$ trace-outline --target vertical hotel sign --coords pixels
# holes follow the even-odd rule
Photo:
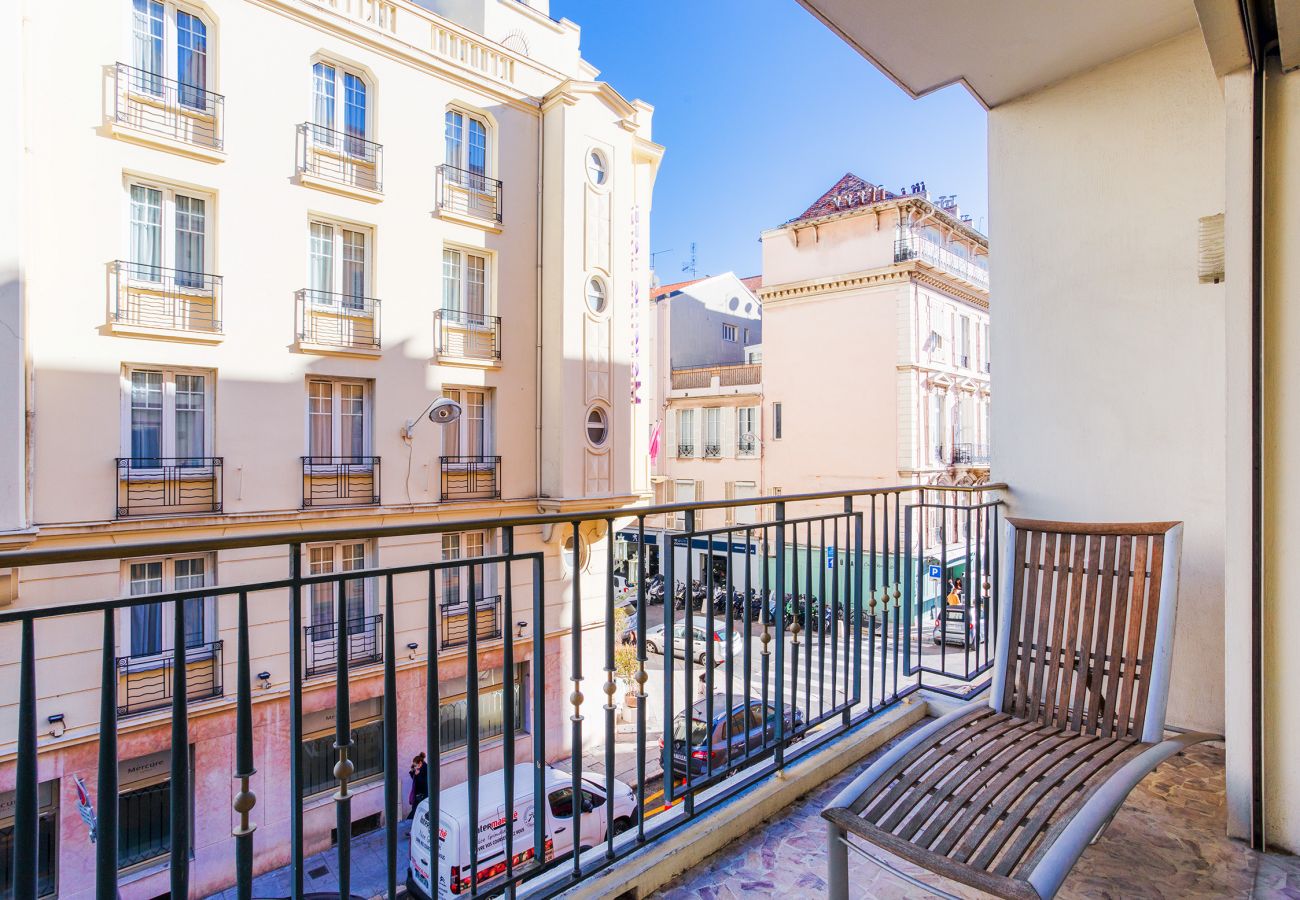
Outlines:
[[[642,287],[640,277],[641,233],[639,206],[634,205],[631,212],[630,277],[630,313],[629,317],[631,346],[630,351],[630,402],[634,405],[642,404],[641,357],[641,295]]]

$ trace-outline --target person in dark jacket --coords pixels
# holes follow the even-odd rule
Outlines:
[[[411,809],[408,818],[413,818],[420,802],[428,797],[428,768],[425,753],[421,751],[413,760],[409,772],[411,779],[411,788],[409,798]]]

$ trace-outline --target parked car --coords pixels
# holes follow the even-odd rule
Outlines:
[[[679,620],[674,626],[672,637],[673,655],[684,658],[688,655],[687,644],[690,643],[689,656],[703,666],[708,660],[708,637],[707,621],[693,623],[693,632],[688,642],[685,620]],[[728,645],[734,659],[739,659],[743,653],[744,637],[739,631],[733,631],[728,644],[722,630],[715,627],[712,636],[714,665],[720,665],[725,661]],[[669,642],[665,639],[664,623],[660,622],[647,628],[646,637],[646,647],[649,652],[662,653]]]
[[[469,840],[477,832],[478,885],[482,885],[506,873],[505,838],[507,823],[504,770],[484,774],[478,781],[478,823],[470,821],[468,781],[446,789],[440,794],[436,883],[431,855],[430,800],[422,800],[416,810],[410,834],[407,893],[422,900],[447,900],[470,892],[472,878]],[[605,841],[608,822],[606,802],[613,802],[613,830],[615,834],[633,827],[638,819],[635,794],[627,784],[615,778],[613,798],[606,797],[605,787],[600,780],[582,778],[580,817],[582,850]],[[546,843],[543,859],[550,859],[573,850],[573,795],[571,774],[546,765],[544,806]],[[530,762],[514,766],[513,853],[516,865],[535,859],[534,834],[533,766]]]
[[[713,698],[713,717],[711,722],[705,721],[708,715],[708,700],[700,700],[693,705],[690,738],[687,742],[685,712],[678,714],[672,726],[672,763],[674,774],[684,776],[688,768],[694,776],[703,776],[711,768],[714,773],[729,771],[731,766],[751,751],[775,740],[777,719],[775,706],[756,699],[733,702],[730,717],[730,736],[727,729],[728,719],[726,694],[716,692]],[[784,713],[784,736],[792,739],[803,724],[803,714],[796,708],[787,708]]]
[[[943,607],[941,615],[937,617],[932,628],[932,640],[935,645],[953,644],[963,647],[974,647],[979,639],[976,616],[961,605],[948,605]]]

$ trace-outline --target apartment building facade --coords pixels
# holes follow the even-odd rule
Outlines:
[[[6,21],[10,83],[25,85],[15,129],[1,151],[17,185],[4,243],[3,417],[0,546],[33,549],[301,531],[300,558],[240,550],[0,573],[0,603],[37,606],[284,577],[291,566],[310,576],[500,553],[504,535],[482,524],[439,536],[315,542],[310,533],[402,522],[436,524],[631,502],[647,491],[648,404],[639,401],[638,308],[650,283],[644,245],[660,148],[650,140],[651,107],[624,99],[580,56],[578,26],[549,18],[546,0],[210,0],[116,0],[83,6],[76,30],[49,4],[20,3]],[[314,585],[302,599],[302,655],[290,657],[283,595],[257,604],[252,652],[258,690],[255,788],[285,780],[292,737],[300,733],[308,803],[303,832],[307,853],[329,846],[334,823],[333,674],[339,653],[348,655],[355,770],[354,829],[380,816],[383,760],[379,669],[387,630],[397,639],[401,760],[423,749],[424,659],[439,655],[441,778],[448,785],[464,779],[466,699],[475,692],[482,710],[513,703],[526,733],[532,635],[547,635],[547,688],[565,696],[566,591],[577,567],[603,568],[605,534],[519,529],[514,548],[543,555],[546,604],[542,622],[528,608],[503,621],[501,565],[445,570],[425,594],[399,581],[393,621],[382,615],[380,578]],[[178,651],[171,605],[148,606],[117,618],[121,897],[157,897],[167,885],[168,672],[185,661],[191,705],[193,891],[210,894],[230,878],[234,711],[233,597],[187,599]],[[99,635],[70,627],[38,665],[43,893],[72,897],[91,890],[94,848],[78,811],[79,792],[95,797]],[[289,861],[287,807],[261,808],[257,870]],[[0,818],[12,787],[16,686],[0,688]],[[501,715],[481,730],[484,767],[501,764]],[[464,413],[445,427],[422,418],[434,398],[455,399]],[[301,723],[290,723],[286,691],[293,677],[305,678]],[[468,686],[467,631],[475,620],[478,682]],[[429,603],[439,615],[438,647],[421,646]],[[54,197],[77,198],[76,239]],[[503,641],[521,640],[514,671],[503,671]],[[13,667],[17,644],[5,642],[0,667]],[[346,640],[335,618],[346,609]]]

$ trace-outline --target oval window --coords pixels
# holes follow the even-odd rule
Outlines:
[[[586,426],[588,439],[591,444],[598,447],[604,445],[608,437],[608,416],[601,407],[592,407],[588,414]]]
[[[598,150],[594,149],[590,151],[587,165],[588,175],[593,184],[599,186],[604,185],[608,177],[607,166],[604,155]]]
[[[607,302],[607,298],[605,286],[602,280],[596,277],[589,278],[587,293],[587,303],[590,309],[594,313],[600,313],[604,311]]]

